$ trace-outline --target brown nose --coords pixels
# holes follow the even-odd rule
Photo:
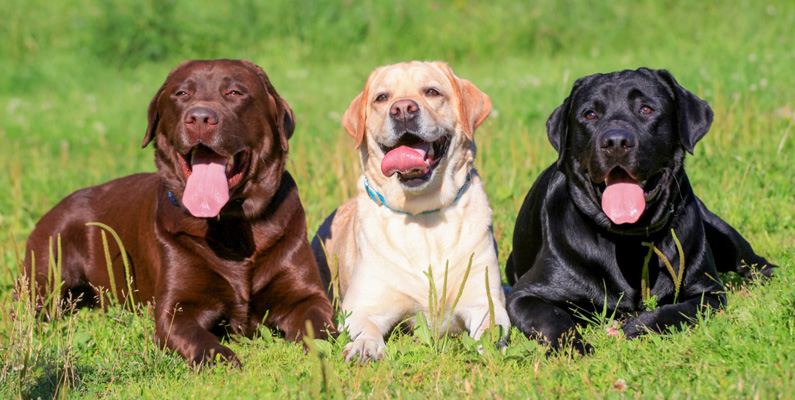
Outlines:
[[[188,110],[185,115],[184,122],[188,127],[199,130],[204,129],[210,129],[218,124],[218,116],[212,109],[204,107],[195,107]]]
[[[390,109],[390,114],[391,118],[398,120],[405,121],[412,119],[418,114],[419,110],[419,106],[415,101],[407,99],[403,99],[405,100],[400,100],[393,103]]]

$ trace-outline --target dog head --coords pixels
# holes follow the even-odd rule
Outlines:
[[[680,86],[668,71],[643,69],[588,76],[576,81],[568,98],[552,114],[547,122],[548,138],[559,154],[558,165],[566,174],[573,199],[580,209],[600,225],[619,232],[654,226],[665,221],[673,203],[678,200],[677,182],[684,176],[684,152],[692,153],[695,145],[707,132],[711,126],[713,114],[708,104]]]
[[[193,216],[203,218],[214,217],[220,214],[240,214],[248,218],[254,218],[262,212],[278,186],[284,169],[289,139],[294,130],[294,118],[292,110],[280,97],[261,68],[246,60],[189,60],[172,70],[148,107],[148,128],[141,146],[145,147],[154,140],[156,148],[156,165],[165,185]]]
[[[465,182],[475,156],[474,131],[488,116],[491,110],[491,102],[488,96],[467,80],[457,77],[445,63],[412,61],[378,68],[369,76],[364,89],[353,101],[343,117],[343,125],[348,134],[356,140],[365,177],[394,205],[413,214],[442,207],[452,202],[460,188]]]

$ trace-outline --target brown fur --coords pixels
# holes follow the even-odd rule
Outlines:
[[[132,266],[133,299],[137,302],[154,301],[157,340],[193,364],[212,362],[216,354],[239,365],[235,353],[220,343],[215,333],[225,331],[252,337],[259,323],[282,330],[288,340],[302,340],[307,319],[313,324],[316,338],[325,338],[332,323],[332,308],[325,294],[307,238],[305,216],[295,183],[285,168],[289,140],[294,128],[293,114],[286,102],[280,98],[261,68],[247,61],[220,60],[208,61],[191,60],[183,63],[172,71],[148,107],[149,124],[143,146],[155,140],[157,172],[132,175],[78,191],[64,199],[40,220],[27,242],[25,272],[31,276],[31,254],[35,254],[38,310],[48,296],[47,271],[50,238],[60,235],[62,244],[63,296],[82,296],[82,305],[98,305],[97,287],[109,288],[112,283],[123,300],[128,296],[120,250],[112,239],[109,243],[115,281],[110,282],[99,228],[85,224],[97,221],[111,226],[120,236]],[[220,154],[234,154],[242,150],[250,152],[250,162],[240,182],[230,187],[230,198],[217,218],[196,218],[168,198],[170,191],[180,204],[186,181],[177,152],[184,155],[200,142]],[[220,122],[201,138],[185,126],[185,111],[197,105],[214,109]],[[187,100],[174,94],[184,87],[193,94]],[[229,86],[242,91],[244,95],[232,98],[227,95]]]

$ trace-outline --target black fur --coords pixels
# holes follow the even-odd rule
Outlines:
[[[680,86],[666,70],[641,69],[594,75],[577,80],[568,98],[552,114],[547,122],[548,138],[559,154],[559,159],[538,178],[525,199],[516,223],[511,254],[506,269],[508,282],[515,285],[507,300],[511,323],[524,333],[555,349],[566,343],[582,353],[591,352],[591,346],[583,342],[575,327],[585,322],[579,317],[603,310],[624,317],[623,332],[630,339],[648,331],[659,332],[688,323],[705,307],[719,308],[727,302],[718,272],[733,271],[745,277],[753,275],[747,265],[755,265],[764,276],[770,276],[776,266],[754,253],[748,242],[734,229],[706,208],[693,192],[684,168],[685,155],[709,130],[713,114],[708,104]],[[657,193],[646,201],[646,208],[637,222],[616,225],[601,209],[601,196],[607,173],[620,167],[639,182],[645,182],[646,193]],[[668,258],[678,275],[680,262],[672,230],[683,245],[685,270],[676,304],[674,280],[659,257],[652,255],[649,264],[649,286],[651,296],[657,296],[658,308],[646,312],[641,293],[642,268],[649,249],[642,243],[651,242]],[[625,147],[611,147],[615,138],[626,141]]]

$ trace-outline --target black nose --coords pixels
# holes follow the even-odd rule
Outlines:
[[[415,101],[407,99],[403,99],[405,100],[400,100],[393,103],[390,109],[390,114],[391,118],[398,120],[405,121],[409,120],[413,118],[418,114],[419,110],[419,106]]]
[[[612,129],[602,134],[599,141],[599,145],[602,151],[613,157],[619,157],[624,155],[633,150],[636,145],[636,140],[634,135],[626,130],[616,129]]]
[[[204,107],[195,107],[189,110],[185,113],[184,123],[189,125],[193,124],[201,126],[202,125],[218,125],[218,117],[214,110]]]

